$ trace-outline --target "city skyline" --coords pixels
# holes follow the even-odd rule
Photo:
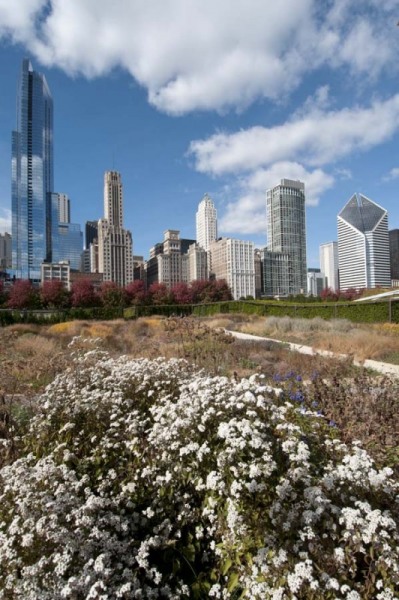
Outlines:
[[[265,32],[256,32],[254,42],[262,62],[274,57],[280,65],[269,84],[264,72],[255,77],[249,68],[236,69],[233,77],[225,64],[225,77],[232,77],[228,85],[222,77],[219,85],[211,85],[224,58],[235,58],[234,47],[226,48],[228,35],[236,31],[238,48],[247,56],[251,49],[242,23],[219,21],[221,45],[216,47],[213,32],[217,11],[204,4],[200,22],[210,24],[209,41],[202,57],[210,84],[190,53],[199,43],[196,31],[178,42],[187,44],[185,69],[172,52],[166,55],[175,77],[163,72],[162,51],[172,50],[171,40],[162,38],[153,58],[151,82],[137,73],[127,59],[123,64],[120,51],[107,67],[107,47],[97,35],[86,35],[88,52],[81,52],[79,28],[71,34],[81,54],[74,54],[62,35],[68,25],[59,14],[59,45],[48,52],[50,36],[40,38],[42,46],[34,45],[40,34],[36,28],[53,27],[58,8],[54,5],[51,19],[45,11],[36,21],[25,5],[0,10],[3,93],[0,106],[0,231],[10,231],[9,218],[11,208],[10,173],[10,131],[15,128],[15,93],[22,57],[30,57],[36,70],[46,75],[56,107],[54,130],[54,189],[69,195],[73,222],[82,224],[102,217],[103,172],[114,169],[123,174],[125,195],[125,228],[132,230],[136,253],[148,257],[149,249],[167,228],[178,229],[185,238],[195,238],[195,212],[201,198],[208,191],[219,214],[219,235],[252,241],[259,247],[266,245],[266,190],[285,177],[304,181],[307,192],[307,245],[308,267],[319,266],[319,244],[337,239],[336,216],[347,198],[357,191],[373,199],[388,210],[390,229],[399,227],[397,200],[399,104],[394,60],[399,45],[395,18],[388,2],[377,3],[367,0],[356,13],[341,2],[341,13],[326,8],[317,16],[321,29],[328,29],[330,42],[343,45],[336,47],[336,62],[323,54],[318,65],[297,67],[289,62],[289,53],[302,47],[299,38],[287,39],[293,23],[286,19],[288,0],[271,15],[269,8],[251,4],[245,10],[252,23],[257,20]],[[293,13],[307,34],[316,17],[307,13],[306,3],[298,2]],[[267,49],[263,44],[271,22],[279,30],[282,48],[273,39]],[[151,25],[158,30],[163,12],[150,18],[143,8],[143,32]],[[147,47],[138,40],[137,57],[146,63],[150,57]],[[183,28],[177,3],[171,2],[175,26]],[[79,4],[71,3],[71,10],[88,12],[84,1]],[[95,13],[99,26],[108,27],[101,18],[101,1]],[[115,24],[122,23],[121,6],[115,8]],[[312,40],[322,49],[312,28]],[[161,72],[157,83],[155,75],[157,64]],[[173,82],[182,82],[182,94]],[[84,26],[90,28],[92,23],[83,19]],[[98,64],[94,63],[95,50],[98,55]],[[195,2],[189,6],[195,12]]]

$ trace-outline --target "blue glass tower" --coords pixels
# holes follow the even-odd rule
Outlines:
[[[22,70],[17,93],[17,128],[12,134],[12,267],[17,278],[40,280],[41,262],[52,262],[52,229],[58,220],[58,207],[53,200],[53,121],[53,104],[51,94],[44,76],[34,71],[29,60],[25,59],[22,64]]]

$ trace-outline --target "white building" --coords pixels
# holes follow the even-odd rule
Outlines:
[[[286,179],[282,179],[280,184],[271,189],[267,190],[266,205],[267,227],[267,248],[269,258],[276,261],[272,267],[278,271],[280,265],[285,265],[288,259],[288,279],[277,274],[271,279],[273,289],[267,292],[271,295],[294,295],[307,292],[306,234],[305,213],[305,187],[303,182]],[[286,280],[287,284],[286,289],[277,289],[273,282],[278,280]],[[278,255],[282,255],[280,261]]]
[[[132,236],[130,231],[123,229],[123,198],[121,177],[120,174],[114,171],[107,171],[104,177],[104,210],[105,218],[99,220],[98,225],[98,271],[103,274],[103,281],[113,281],[121,286],[125,286],[134,280],[133,266],[133,249]],[[93,255],[93,263],[95,262]]]
[[[388,216],[386,210],[363,195],[356,193],[351,198],[338,215],[338,252],[340,289],[345,290],[349,288],[374,288],[378,286],[391,287],[390,268],[390,252],[388,228]]]
[[[307,278],[308,291],[308,295],[316,297],[321,295],[322,290],[326,287],[326,279],[323,273],[316,269],[308,269]]]
[[[60,223],[70,223],[70,201],[68,195],[63,193],[57,193],[58,199],[58,219]]]
[[[255,273],[254,246],[253,242],[239,240],[228,238],[222,238],[210,244],[209,250],[211,257],[212,272],[217,279],[224,279],[230,287],[234,300],[249,296],[255,297]]]
[[[71,286],[70,276],[71,272],[69,261],[61,261],[58,263],[42,263],[41,268],[41,283],[49,281],[61,281],[65,289],[70,290]]]
[[[320,263],[320,270],[326,278],[325,287],[331,288],[334,292],[339,290],[339,280],[338,257],[338,244],[335,240],[327,243],[321,244],[319,249]]]
[[[196,239],[199,246],[208,251],[211,243],[217,239],[217,212],[213,202],[209,196],[206,193],[198,206],[198,209],[196,215]]]
[[[200,245],[196,243],[189,246],[187,254],[188,264],[188,283],[197,280],[207,280],[209,276],[208,265],[207,253]]]

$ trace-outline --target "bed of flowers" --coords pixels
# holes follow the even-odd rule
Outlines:
[[[208,376],[182,360],[114,358],[97,348],[76,355],[75,364],[47,387],[27,434],[19,443],[19,456],[0,470],[0,598],[29,600],[84,599],[220,598],[333,600],[391,600],[399,597],[399,516],[398,485],[388,467],[378,471],[358,442],[349,447],[339,440],[337,428],[331,427],[322,416],[264,384],[258,375],[242,380]]]

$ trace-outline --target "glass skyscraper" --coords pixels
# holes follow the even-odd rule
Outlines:
[[[52,230],[58,219],[58,207],[53,192],[53,104],[51,94],[44,76],[34,71],[29,60],[25,59],[22,64],[22,68],[17,95],[17,119],[16,130],[12,134],[12,268],[17,278],[40,280],[42,261],[52,262]]]

